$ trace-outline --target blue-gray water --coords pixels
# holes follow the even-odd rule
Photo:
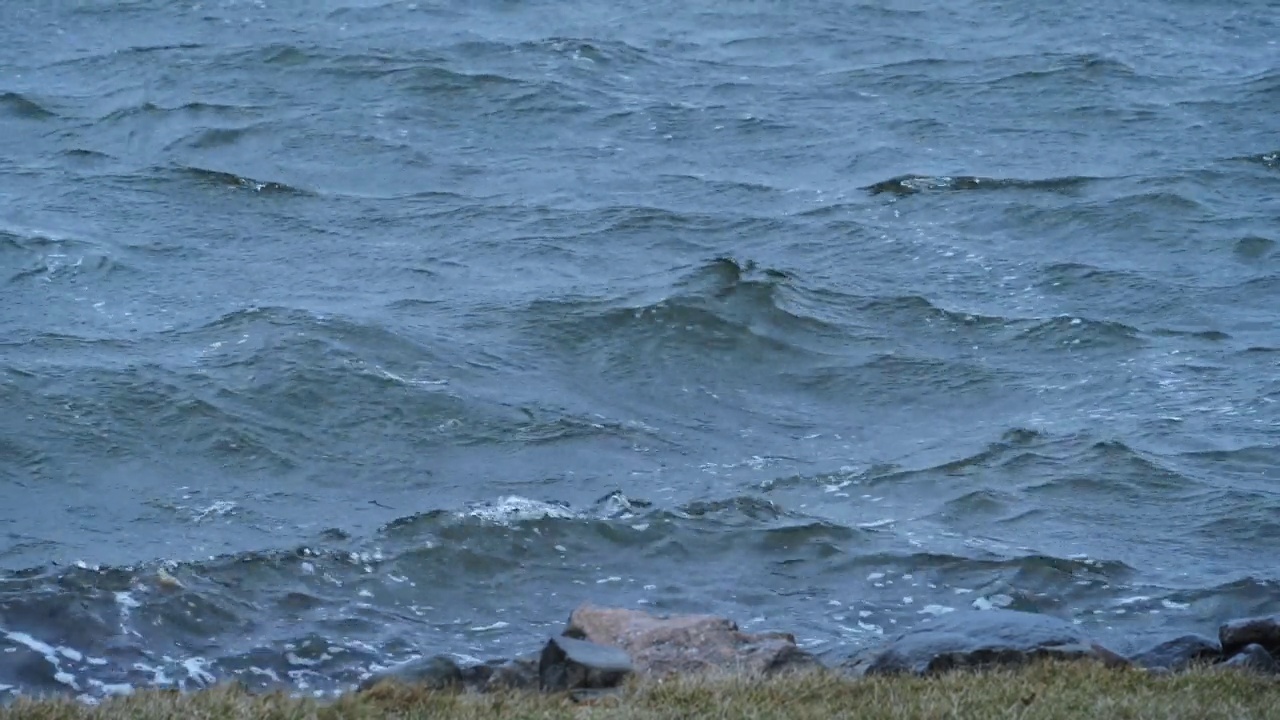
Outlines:
[[[154,683],[193,687],[219,678],[319,692],[347,687],[372,668],[419,653],[454,652],[484,658],[529,651],[581,601],[731,615],[749,629],[782,629],[834,660],[929,614],[976,605],[1033,609],[1075,619],[1125,650],[1148,637],[1212,629],[1224,617],[1280,610],[1280,247],[1280,10],[1274,2],[682,2],[82,1],[0,5],[0,690],[98,695]]]

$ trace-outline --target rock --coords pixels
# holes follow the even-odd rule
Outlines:
[[[451,657],[444,655],[438,655],[408,661],[376,673],[360,683],[358,690],[363,691],[370,689],[384,680],[394,680],[402,683],[423,686],[433,689],[448,689],[461,687],[463,683],[463,671]]]
[[[1155,645],[1131,657],[1130,661],[1138,666],[1151,670],[1159,668],[1175,671],[1184,670],[1196,663],[1214,663],[1222,658],[1222,648],[1217,641],[1199,634],[1188,634]]]
[[[493,668],[482,689],[488,692],[504,690],[537,690],[541,684],[539,669],[541,653],[531,653],[502,663]]]
[[[490,681],[496,669],[508,661],[502,659],[475,664],[471,664],[460,666],[461,681],[464,687],[470,690],[482,690]]]
[[[1235,655],[1250,644],[1259,644],[1271,654],[1280,654],[1280,617],[1259,617],[1235,620],[1222,625],[1219,629],[1219,636],[1223,655],[1230,657]]]
[[[1262,674],[1273,675],[1280,674],[1280,666],[1263,645],[1251,644],[1242,649],[1218,667],[1253,671]]]
[[[616,687],[634,670],[628,654],[619,648],[567,637],[557,637],[549,640],[541,653],[538,671],[541,689],[548,691],[587,689],[602,689]]]
[[[1099,660],[1110,665],[1127,665],[1128,660],[1093,642],[1073,624],[1051,616],[1011,610],[987,610],[955,612],[931,620],[889,641],[886,645],[858,654],[842,665],[846,671],[860,675],[907,673],[922,675],[962,668],[975,668],[1021,664],[1040,658]]]
[[[564,635],[622,649],[629,655],[638,674],[649,675],[681,674],[726,669],[753,674],[775,674],[779,672],[821,666],[815,656],[797,648],[793,635],[782,633],[744,634],[732,620],[708,615],[682,615],[660,617],[636,610],[597,607],[587,604],[576,609],[572,614]]]

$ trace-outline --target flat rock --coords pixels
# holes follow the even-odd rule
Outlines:
[[[1273,675],[1280,674],[1280,667],[1267,649],[1258,644],[1249,644],[1217,667],[1247,670],[1262,674]]]
[[[631,660],[626,652],[619,648],[568,637],[556,637],[550,639],[541,652],[538,671],[541,689],[549,691],[588,689],[604,689],[618,686],[634,670]]]
[[[390,680],[435,689],[446,689],[462,687],[464,679],[463,671],[453,659],[445,654],[411,660],[375,673],[360,683],[358,691],[368,690],[384,680]]]
[[[845,670],[857,675],[877,675],[903,673],[923,675],[963,668],[977,668],[1022,664],[1040,658],[1097,660],[1114,665],[1128,664],[1127,660],[1094,642],[1072,623],[1047,615],[1007,610],[958,611],[934,618],[907,632],[900,634],[883,645],[858,654],[842,665]]]
[[[1155,645],[1130,657],[1130,661],[1136,665],[1150,670],[1161,668],[1172,671],[1181,671],[1197,663],[1217,663],[1222,657],[1222,648],[1218,641],[1199,634],[1187,634]]]
[[[744,633],[730,619],[709,615],[679,615],[660,617],[641,611],[617,608],[606,608],[585,604],[574,611],[564,632],[568,636],[622,649],[630,656],[636,673],[646,675],[682,674],[729,669],[750,674],[774,674],[785,671],[820,666],[816,657],[796,647],[794,636],[784,633]]]
[[[1223,654],[1228,657],[1233,656],[1250,644],[1259,644],[1271,654],[1280,654],[1280,617],[1270,616],[1233,620],[1219,627],[1219,636]]]

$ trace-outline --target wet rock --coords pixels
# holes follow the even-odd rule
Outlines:
[[[1280,617],[1272,616],[1270,617],[1259,617],[1234,620],[1220,626],[1219,635],[1223,654],[1228,657],[1233,656],[1250,644],[1259,644],[1271,654],[1280,654]]]
[[[604,689],[618,686],[634,669],[628,654],[619,648],[567,637],[558,637],[550,639],[540,654],[539,673],[541,689],[549,691],[588,689]]]
[[[532,653],[503,662],[492,669],[491,673],[482,689],[488,692],[507,690],[536,690],[540,687],[541,681],[539,670],[541,653]]]
[[[954,669],[1017,665],[1041,658],[1095,660],[1118,666],[1128,664],[1126,659],[1092,641],[1072,623],[1050,616],[1010,610],[956,612],[932,619],[876,648],[860,653],[841,665],[846,671],[858,675],[909,673],[921,675],[943,672]]]
[[[815,656],[797,648],[793,635],[783,633],[743,633],[732,620],[708,615],[682,615],[660,617],[636,610],[597,607],[587,604],[574,610],[564,635],[622,649],[630,656],[637,674],[660,675],[726,669],[753,674],[770,674],[820,666]]]
[[[463,671],[451,657],[443,655],[414,659],[375,673],[360,683],[358,690],[368,690],[384,680],[394,680],[399,682],[438,690],[460,688],[463,684]]]
[[[1134,655],[1130,659],[1134,664],[1149,670],[1162,669],[1173,671],[1180,671],[1198,663],[1214,663],[1222,658],[1222,648],[1217,641],[1199,634],[1189,634],[1160,643]]]
[[[461,681],[466,688],[474,690],[483,689],[490,681],[496,668],[508,661],[504,660],[493,660],[487,662],[460,666]]]
[[[1273,675],[1280,674],[1280,667],[1267,649],[1258,644],[1250,644],[1243,648],[1229,659],[1223,663],[1219,667],[1253,671],[1262,674]]]

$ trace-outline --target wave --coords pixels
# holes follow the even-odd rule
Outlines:
[[[291,195],[300,196],[313,194],[311,192],[282,182],[256,179],[228,172],[191,166],[179,166],[172,168],[177,174],[188,177],[202,184],[208,184],[248,190],[255,193]]]
[[[977,542],[962,552],[911,547],[900,533],[848,526],[748,494],[698,501],[667,508],[614,491],[582,507],[516,496],[405,515],[386,523],[369,538],[355,538],[338,527],[317,532],[314,541],[289,549],[246,551],[188,562],[156,561],[124,566],[50,565],[0,573],[0,645],[27,667],[22,689],[103,697],[113,687],[161,686],[191,689],[234,678],[254,688],[300,688],[327,693],[348,688],[384,663],[435,652],[505,653],[536,646],[565,610],[583,599],[632,605],[637,598],[699,597],[698,608],[737,616],[756,603],[800,597],[809,614],[795,624],[827,641],[853,627],[849,642],[913,616],[944,613],[965,605],[1053,611],[1112,622],[1118,613],[1154,616],[1232,598],[1262,607],[1279,597],[1274,583],[1246,579],[1215,588],[1163,588],[1142,583],[1140,570],[1118,559],[1058,555]],[[520,603],[517,623],[503,591],[516,575],[535,600]],[[1015,447],[1050,441],[1038,433],[1012,429],[1001,442]],[[698,563],[699,572],[674,584],[667,580],[674,564]],[[14,682],[12,663],[0,659],[0,682]],[[527,617],[538,604],[547,606],[542,620]],[[719,601],[727,582],[738,590]],[[813,595],[824,601],[815,618]],[[856,613],[860,630],[845,620]]]
[[[58,117],[58,114],[48,109],[28,96],[13,92],[2,92],[0,96],[0,115],[5,115],[19,119],[40,121]]]
[[[837,333],[839,329],[829,321],[804,314],[800,306],[787,300],[788,294],[805,292],[794,287],[788,272],[724,257],[702,264],[672,281],[659,299],[653,299],[653,290],[633,298],[596,299],[572,298],[533,301],[527,308],[531,325],[551,343],[567,343],[581,351],[603,353],[607,364],[637,367],[648,357],[698,356],[710,352],[739,354],[738,359],[757,357],[762,353],[782,356],[807,353],[812,340]]]
[[[906,195],[935,191],[1014,190],[1042,191],[1071,194],[1077,192],[1088,184],[1098,181],[1102,178],[1072,176],[1039,180],[1006,179],[975,176],[936,176],[908,174],[884,180],[862,188],[873,195],[887,193]]]
[[[129,276],[139,270],[127,260],[128,253],[96,240],[59,232],[51,232],[28,228],[0,228],[0,253],[13,256],[9,266],[14,269],[8,280],[12,283],[35,281],[53,283],[74,283],[89,278],[100,279],[118,275]]]

